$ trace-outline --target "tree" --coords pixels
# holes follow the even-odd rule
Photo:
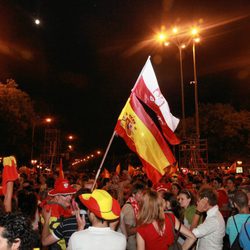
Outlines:
[[[237,111],[229,104],[224,104],[219,103],[215,104],[201,104],[199,108],[200,122],[200,127],[201,137],[208,140],[209,161],[234,161],[238,159],[245,159],[249,158],[250,142],[250,112],[245,110]],[[187,126],[187,134],[191,135],[195,134],[195,122],[194,117],[189,117],[186,122]]]
[[[17,84],[14,79],[9,79],[4,83],[0,83],[0,139],[0,151],[1,155],[14,154],[22,159],[29,157],[31,136],[30,130],[32,125],[32,121],[34,118],[34,110],[32,101],[27,93],[19,89]]]

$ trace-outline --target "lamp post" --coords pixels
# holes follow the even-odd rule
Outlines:
[[[179,45],[178,47],[179,51],[180,67],[180,71],[181,87],[181,95],[182,111],[182,116],[183,132],[183,137],[186,138],[186,128],[185,111],[185,103],[184,88],[183,71],[182,50],[184,47],[184,45]]]
[[[177,46],[179,53],[180,72],[181,93],[181,101],[182,119],[182,127],[184,140],[186,137],[186,128],[185,109],[185,101],[184,86],[183,69],[183,65],[182,50],[185,49],[186,45],[179,40],[177,34],[178,36],[178,28],[176,27],[175,26],[172,30],[173,35],[171,41]],[[169,46],[170,42],[165,40],[167,39],[167,38],[166,34],[162,33],[160,33],[158,37],[158,40],[165,43],[162,43],[166,46]]]
[[[192,42],[193,61],[194,81],[194,87],[195,105],[195,115],[196,133],[196,138],[199,139],[200,139],[200,135],[199,118],[199,111],[198,94],[198,85],[197,78],[196,61],[196,43],[200,42],[200,38],[199,37],[195,37]],[[197,35],[197,30],[195,29],[192,30],[192,35]]]

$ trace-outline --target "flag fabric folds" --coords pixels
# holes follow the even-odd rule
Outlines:
[[[17,165],[16,160],[14,156],[10,156],[8,157],[4,157],[3,160],[3,165],[4,167],[3,172],[2,185],[3,189],[2,190],[4,195],[6,194],[7,188],[7,183],[11,181],[13,181],[13,182],[17,179],[18,179]]]
[[[178,125],[179,119],[173,116],[170,111],[168,103],[162,94],[160,89],[158,83],[154,70],[151,63],[150,59],[149,57],[134,87],[132,91],[139,99],[155,112],[159,121],[162,131],[164,136],[170,144],[175,145],[180,143],[180,141],[174,133],[174,132]]]
[[[164,138],[157,127],[154,122],[146,112],[142,105],[133,92],[132,91],[131,95],[121,113],[118,119],[115,129],[116,133],[123,138],[130,149],[136,153],[137,153],[144,167],[148,177],[153,183],[157,183],[164,174],[164,169],[175,162],[175,159]]]
[[[108,170],[105,168],[104,169],[101,175],[103,179],[104,178],[110,179],[108,178],[110,178],[110,174]]]
[[[120,162],[117,166],[115,171],[117,175],[119,175],[121,170],[120,164]]]

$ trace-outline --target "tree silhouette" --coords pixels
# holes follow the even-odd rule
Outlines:
[[[25,92],[19,89],[17,84],[14,79],[9,79],[4,83],[0,83],[0,139],[0,151],[1,155],[13,154],[22,159],[29,156],[31,141],[31,132],[32,121],[34,118],[34,110],[32,102],[28,94]]]

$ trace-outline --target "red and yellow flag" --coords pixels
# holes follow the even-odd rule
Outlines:
[[[121,170],[120,164],[120,162],[117,166],[115,171],[117,175],[119,175]]]
[[[128,168],[128,173],[132,176],[133,176],[135,172],[135,168],[133,166],[129,165]]]
[[[3,160],[3,165],[4,167],[3,172],[2,185],[3,189],[3,193],[5,196],[7,189],[6,191],[7,185],[7,183],[11,181],[15,181],[18,177],[17,167],[16,160],[14,156],[10,156],[8,157],[4,157]]]
[[[172,153],[163,137],[154,122],[146,112],[137,98],[134,93],[132,93],[121,113],[118,119],[115,129],[116,133],[122,137],[125,141],[129,148],[136,153],[137,153],[144,167],[148,177],[153,183],[157,183],[164,174],[164,169],[175,162],[175,159]]]
[[[104,169],[101,175],[103,179],[104,178],[110,179],[108,178],[110,178],[110,174],[108,170],[105,168]]]

